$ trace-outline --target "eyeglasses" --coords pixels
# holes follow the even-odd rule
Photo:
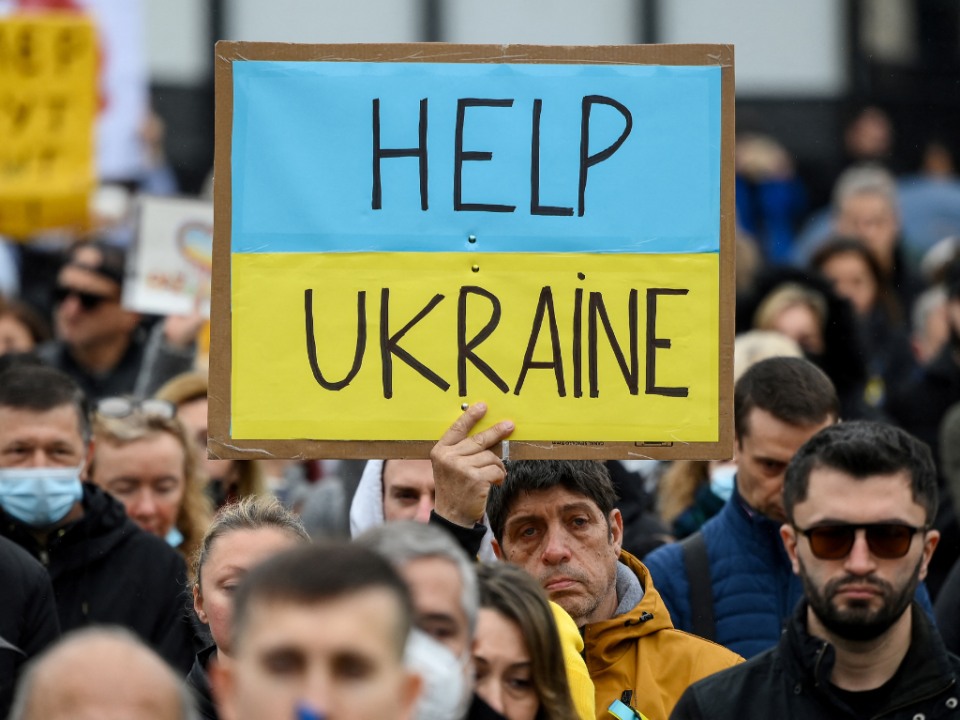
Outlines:
[[[92,311],[99,307],[102,303],[114,301],[113,297],[81,291],[73,288],[62,286],[56,286],[53,294],[56,305],[60,305],[71,296],[76,296],[83,309],[87,311]]]
[[[857,530],[863,529],[870,552],[878,558],[893,559],[904,557],[909,550],[914,534],[928,530],[930,526],[918,527],[896,523],[874,523],[870,524],[846,524],[822,526],[803,530],[794,526],[798,533],[808,538],[812,552],[818,559],[835,560],[846,557],[851,551],[855,542]]]
[[[126,418],[137,411],[145,415],[159,416],[165,419],[174,419],[176,412],[175,405],[165,400],[155,399],[138,400],[124,397],[111,397],[98,400],[95,412],[104,417],[118,419]]]

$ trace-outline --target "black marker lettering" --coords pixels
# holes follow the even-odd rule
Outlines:
[[[464,398],[467,394],[467,360],[470,360],[477,369],[499,389],[504,393],[509,392],[509,387],[488,364],[476,355],[473,350],[486,340],[498,326],[501,316],[501,303],[497,297],[483,288],[472,286],[464,286],[460,289],[458,305],[458,373],[459,395]],[[470,341],[466,341],[467,323],[467,299],[469,294],[475,294],[487,298],[493,305],[491,318],[479,333]]]
[[[400,339],[444,299],[443,295],[438,294],[434,296],[424,309],[419,312],[416,316],[394,335],[389,336],[389,288],[383,288],[381,295],[380,337],[381,345],[383,396],[388,399],[393,396],[392,381],[392,356],[395,355],[425,378],[445,392],[449,389],[450,385],[439,376],[416,359],[398,345]]]
[[[531,332],[520,375],[514,391],[514,395],[519,395],[527,373],[528,369],[554,369],[556,378],[559,397],[565,397],[566,393],[563,371],[561,349],[551,288],[546,285],[541,291]],[[549,324],[551,336],[552,354],[552,362],[536,362],[532,360],[542,325],[545,309],[549,316]]]
[[[585,192],[589,168],[608,159],[618,150],[632,130],[632,116],[629,110],[622,104],[608,97],[596,95],[583,97],[582,106],[582,115],[580,161],[579,196],[578,216],[583,217],[585,210]],[[594,104],[606,104],[618,110],[623,116],[626,122],[625,129],[618,139],[607,148],[593,155],[589,155],[589,130],[591,109]]]
[[[595,398],[599,396],[598,379],[598,333],[597,320],[598,316],[603,324],[607,338],[614,353],[631,395],[637,395],[639,391],[638,356],[638,292],[631,289],[629,297],[629,335],[630,369],[627,368],[626,362],[608,317],[601,293],[591,291],[589,299],[589,317],[588,328],[590,397]]]
[[[670,339],[658,339],[656,333],[657,295],[687,295],[689,291],[685,289],[649,288],[647,292],[647,321],[646,344],[646,385],[645,394],[653,394],[671,397],[688,397],[688,387],[656,387],[656,349],[668,349],[672,346]]]
[[[574,326],[573,327],[573,357],[574,379],[574,398],[582,397],[582,309],[583,289],[578,287],[575,291]]]
[[[540,205],[540,121],[542,105],[542,99],[535,99],[533,107],[533,124],[531,150],[531,214],[546,216],[573,216],[573,208]]]
[[[463,161],[492,161],[492,152],[472,151],[463,151],[463,129],[465,117],[465,108],[470,107],[512,107],[514,99],[486,99],[458,98],[455,137],[454,211],[514,212],[515,206],[492,204],[462,203],[462,188],[461,179]]]
[[[319,368],[316,348],[313,313],[313,302],[312,289],[306,289],[305,294],[305,310],[307,349],[308,357],[313,374],[319,385],[327,390],[338,391],[349,385],[360,370],[365,351],[367,336],[367,324],[365,306],[365,291],[358,292],[358,321],[357,342],[353,364],[348,374],[342,381],[332,382],[325,380]]]
[[[425,98],[420,101],[419,124],[419,146],[415,148],[393,149],[382,149],[380,143],[380,99],[373,99],[373,172],[372,209],[377,210],[382,209],[381,167],[381,158],[419,157],[419,171],[421,206],[422,211],[428,210],[428,173],[427,150],[427,114],[428,100]]]

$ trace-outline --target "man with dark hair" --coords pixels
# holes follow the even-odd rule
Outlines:
[[[56,339],[41,346],[37,352],[45,363],[70,375],[92,401],[102,397],[129,394],[148,397],[170,378],[192,369],[195,353],[194,338],[203,318],[171,317],[148,332],[141,325],[141,316],[122,307],[121,299],[125,260],[122,249],[102,242],[88,242],[73,247],[57,278],[54,319]]]
[[[549,596],[571,616],[584,634],[584,658],[595,687],[597,717],[603,717],[616,700],[632,707],[649,720],[665,720],[688,684],[742,661],[735,654],[675,629],[645,566],[622,549],[623,523],[608,470],[597,461],[514,461],[505,466],[489,448],[509,435],[515,427],[506,420],[472,436],[468,433],[487,411],[484,403],[477,403],[462,414],[432,451],[436,492],[435,515],[465,531],[456,535],[464,540],[471,531],[480,543],[484,528],[479,523],[486,508],[494,535],[493,548],[499,558],[518,564],[538,580]]]
[[[232,656],[212,668],[211,677],[220,715],[226,720],[275,720],[279,718],[324,718],[328,720],[407,720],[412,717],[421,679],[404,667],[403,656],[413,617],[413,605],[406,585],[389,563],[368,549],[354,545],[332,544],[300,547],[272,558],[252,571],[240,585],[234,606]]]
[[[949,718],[957,715],[960,659],[948,653],[927,614],[913,599],[937,545],[940,533],[930,528],[937,506],[936,474],[929,448],[902,430],[877,423],[855,422],[831,426],[810,439],[795,456],[787,470],[783,501],[788,521],[779,530],[793,569],[802,582],[804,594],[777,646],[740,666],[691,686],[671,715],[674,719],[815,718]]]
[[[734,493],[723,509],[695,534],[680,543],[661,547],[645,558],[676,627],[714,641],[748,658],[777,644],[783,623],[803,593],[778,535],[785,518],[782,496],[785,468],[799,448],[818,431],[839,421],[839,402],[833,386],[825,374],[811,362],[798,358],[777,357],[758,362],[737,381],[734,394],[735,458],[738,466]]]
[[[139,529],[126,515],[123,505],[94,485],[83,482],[93,454],[90,425],[83,393],[67,375],[50,368],[20,365],[0,374],[0,535],[16,543],[46,567],[53,587],[60,627],[64,632],[93,623],[119,624],[135,632],[174,666],[188,673],[194,659],[193,632],[187,620],[182,592],[186,585],[186,566],[178,553],[158,537]]]

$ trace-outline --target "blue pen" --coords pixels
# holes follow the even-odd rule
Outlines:
[[[296,710],[295,720],[325,720],[324,716],[305,703],[301,703],[297,705]]]

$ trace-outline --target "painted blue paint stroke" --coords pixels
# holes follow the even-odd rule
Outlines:
[[[717,67],[235,61],[234,88],[232,252],[355,252],[359,251],[490,252],[687,253],[718,252],[720,215],[721,70]],[[577,217],[582,99],[588,95],[605,95],[625,105],[632,114],[633,130],[615,155],[588,170],[584,217]],[[418,142],[419,101],[428,97],[429,210],[421,211],[418,158],[382,158],[382,210],[372,210],[372,99],[380,98],[381,148],[414,148]],[[454,212],[453,198],[455,130],[458,98],[513,99],[513,107],[470,107],[465,114],[463,150],[493,152],[490,162],[465,161],[462,170],[462,202],[516,205],[515,213]],[[573,217],[531,216],[531,136],[534,99],[542,99],[540,142],[540,204],[575,208]],[[589,153],[595,154],[614,142],[624,129],[624,117],[611,106],[592,106]]]

